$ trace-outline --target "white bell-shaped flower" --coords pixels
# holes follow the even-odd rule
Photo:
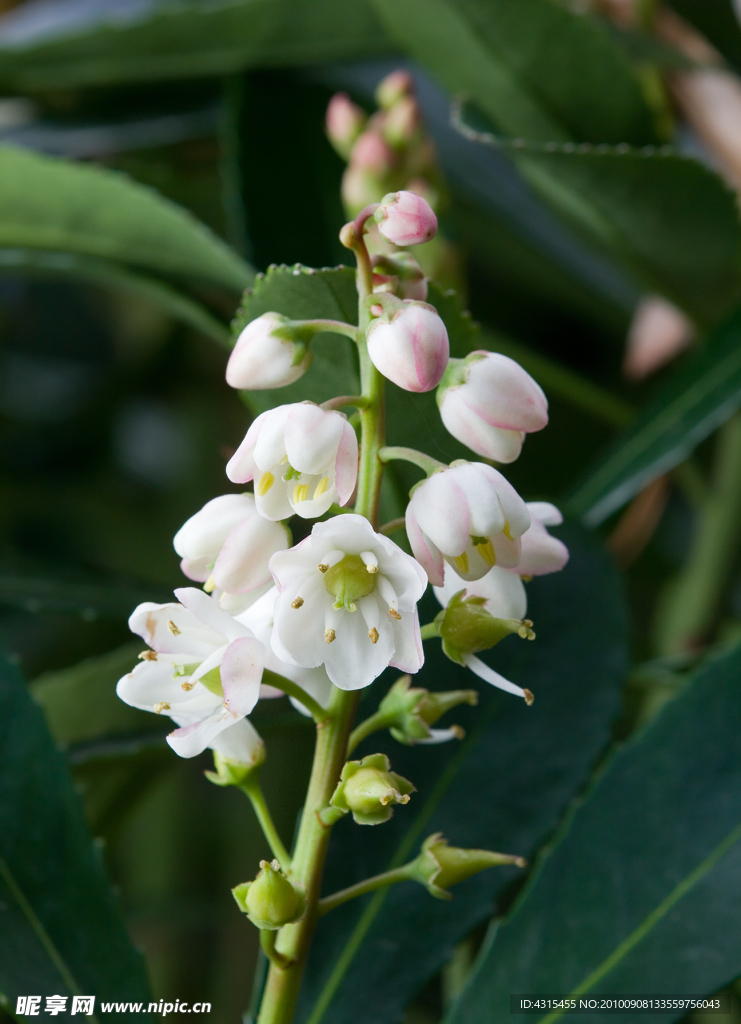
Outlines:
[[[333,687],[324,667],[310,668],[301,667],[281,661],[272,650],[271,643],[278,590],[274,585],[237,618],[265,645],[265,668],[283,676],[300,686],[323,707],[328,707]],[[260,691],[261,699],[279,697],[283,696],[283,691],[276,687],[262,683]],[[295,697],[289,697],[292,704],[303,714],[310,716],[310,712]]]
[[[560,540],[550,535],[546,527],[559,525],[564,521],[561,512],[549,502],[531,502],[526,505],[531,518],[531,525],[521,538],[521,556],[517,566],[509,571],[520,576],[533,576],[549,574],[563,569],[569,558],[568,547]]]
[[[130,706],[170,716],[179,727],[167,737],[168,743],[182,757],[193,757],[212,745],[218,735],[244,718],[254,707],[259,697],[265,652],[264,647],[243,624],[238,622],[202,591],[194,588],[182,588],[174,592],[179,602],[161,605],[147,602],[138,606],[128,620],[131,630],[141,636],[151,649],[140,655],[143,662],[117,684],[117,695]]]
[[[407,508],[406,517],[407,534],[415,557],[422,565],[434,586],[444,586],[443,563],[446,559],[464,581],[480,580],[494,565],[513,567],[518,565],[521,555],[520,539],[530,525],[530,517],[525,503],[501,473],[486,464],[461,462],[434,473],[417,487]]]
[[[449,353],[449,341],[445,324],[433,306],[423,302],[406,300],[399,302],[372,322],[367,334],[368,353],[377,370],[384,376],[405,390],[418,393],[430,391],[440,383],[448,363]]]
[[[280,594],[275,605],[275,623],[272,635],[272,650],[280,660],[308,668],[324,665],[331,681],[340,689],[351,690],[367,686],[389,665],[415,674],[424,662],[416,604],[426,589],[427,579],[421,566],[389,539],[376,533],[364,517],[348,513],[315,525],[310,536],[291,550],[273,555],[270,567]]]
[[[280,336],[280,330],[289,319],[275,312],[268,312],[250,322],[241,332],[227,363],[226,381],[233,388],[247,390],[263,390],[284,387],[298,380],[311,365],[312,358],[310,350],[305,343]]]
[[[209,745],[216,753],[234,763],[238,763],[246,766],[260,763],[264,758],[264,743],[249,719],[245,717],[218,733]]]
[[[260,595],[271,581],[268,563],[273,554],[290,546],[291,539],[288,530],[280,523],[269,520],[258,513],[254,495],[247,493],[222,495],[210,501],[184,524],[175,536],[173,543],[176,551],[182,558],[181,569],[190,579],[207,584],[206,590],[216,588],[218,601],[226,611],[236,615]]]
[[[355,488],[358,468],[358,447],[356,435],[345,415],[339,412],[325,410],[309,401],[276,407],[256,417],[239,448],[227,466],[227,475],[234,483],[244,483],[254,479],[257,509],[264,518],[278,521],[295,513],[304,518],[316,518],[324,514],[334,501],[343,506],[349,501]]]
[[[442,421],[449,433],[479,455],[504,463],[512,463],[519,456],[526,433],[540,431],[548,423],[548,403],[543,391],[531,376],[514,360],[499,353],[476,351],[463,360],[452,360],[436,394]]]

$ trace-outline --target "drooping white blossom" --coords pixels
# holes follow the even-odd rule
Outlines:
[[[438,385],[445,371],[449,356],[449,341],[445,324],[432,305],[412,300],[403,300],[394,310],[373,320],[367,333],[368,354],[376,368],[384,376],[405,390],[418,393],[430,391]]]
[[[190,579],[207,584],[207,589],[217,588],[219,602],[224,609],[235,615],[249,605],[271,582],[268,564],[273,554],[290,546],[290,534],[281,523],[268,520],[257,511],[254,494],[225,494],[210,501],[184,524],[175,536],[173,543],[176,551],[182,558],[181,569]]]
[[[350,500],[356,484],[358,464],[358,447],[356,434],[343,413],[323,409],[309,401],[277,407],[267,411],[255,419],[240,447],[227,465],[227,476],[236,484],[255,480],[255,498],[259,513],[267,519],[282,520],[295,513],[304,518],[316,518],[325,513],[334,501],[343,506]]]
[[[531,518],[531,525],[521,538],[521,556],[517,566],[509,570],[521,576],[533,576],[549,574],[563,569],[569,558],[569,551],[565,544],[559,539],[550,535],[546,527],[559,525],[564,521],[561,512],[549,502],[528,502],[527,508]]]
[[[248,390],[268,390],[286,386],[298,380],[311,365],[312,358],[310,350],[306,344],[280,336],[279,331],[288,321],[287,317],[269,311],[251,322],[241,331],[227,364],[226,381],[232,388]]]
[[[501,463],[511,463],[519,456],[526,433],[542,430],[548,423],[548,404],[544,393],[537,383],[517,362],[500,353],[477,351],[462,360],[452,360],[436,394],[442,420],[449,433],[478,454]]]
[[[444,560],[450,563],[462,579],[469,581],[481,579],[494,565],[513,568],[518,565],[521,555],[521,538],[530,525],[530,517],[525,503],[501,473],[486,464],[462,462],[434,473],[415,490],[406,511],[406,529],[415,558],[424,568],[432,584],[441,588],[444,581],[443,571]]]
[[[174,591],[179,603],[160,604],[144,603],[136,608],[129,620],[130,629],[143,638],[152,650],[141,653],[142,662],[117,684],[117,694],[127,704],[145,710],[168,715],[179,727],[167,737],[168,743],[182,757],[193,757],[214,744],[219,734],[242,720],[254,707],[259,697],[265,651],[262,643],[251,634],[250,630],[222,609],[214,599],[195,588],[183,588]]]
[[[310,536],[290,550],[273,555],[270,565],[279,593],[275,608],[275,624],[272,635],[272,650],[281,661],[308,668],[324,665],[331,681],[342,690],[354,690],[370,684],[389,664],[411,674],[417,672],[424,661],[416,606],[426,587],[427,579],[421,566],[386,537],[376,534],[366,518],[348,513],[315,525]]]

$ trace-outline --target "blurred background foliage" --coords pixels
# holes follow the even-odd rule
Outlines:
[[[508,476],[526,498],[554,500],[571,516],[572,562],[560,581],[536,581],[531,592],[539,642],[524,654],[509,640],[494,663],[544,686],[537,719],[494,698],[448,775],[449,750],[393,752],[394,767],[419,781],[420,799],[452,839],[532,854],[553,836],[569,804],[613,741],[633,737],[624,773],[673,738],[646,725],[670,699],[686,749],[707,704],[682,705],[691,673],[717,673],[728,703],[709,711],[708,730],[736,720],[738,674],[732,651],[741,626],[741,421],[741,238],[735,190],[741,181],[741,32],[729,0],[290,0],[1,0],[0,42],[0,639],[5,650],[3,716],[24,715],[19,669],[68,765],[136,946],[143,949],[155,998],[212,1001],[214,1023],[240,1021],[253,989],[258,937],[237,912],[229,892],[267,851],[245,800],[233,791],[213,792],[203,776],[208,758],[179,762],[164,745],[164,723],[117,702],[113,684],[137,656],[125,620],[138,600],[163,600],[181,580],[171,536],[205,501],[225,490],[224,464],[244,434],[251,413],[223,380],[230,324],[244,288],[273,263],[328,268],[343,261],[341,184],[346,166],[325,137],[324,118],[332,94],[343,89],[370,115],[377,83],[397,67],[411,69],[426,131],[434,139],[443,231],[453,257],[439,264],[443,288],[456,283],[481,335],[448,297],[446,320],[461,349],[494,347],[520,360],[547,391],[552,416],[548,429],[531,437]],[[428,1023],[454,1004],[491,913],[508,909],[520,887],[505,871],[483,891],[466,882],[445,923],[420,893],[393,905],[347,907],[320,933],[301,1020]],[[312,729],[284,700],[260,705],[254,722],[267,741],[266,789],[282,835],[291,838],[311,758]],[[329,872],[351,882],[405,843],[399,815],[381,836],[342,827]],[[728,741],[697,764],[710,792],[725,784],[730,827],[741,803]],[[659,961],[682,956],[689,943],[724,944],[739,922],[698,914],[698,933],[654,953]],[[247,308],[292,310],[296,275],[286,272],[260,280]],[[20,981],[9,968],[12,928],[0,919],[0,994],[33,990],[35,958]],[[714,991],[741,973],[735,946],[721,966],[691,977],[691,991]],[[2,747],[8,784],[0,793],[3,826],[22,807],[10,744]],[[450,459],[431,406],[415,421],[419,445]],[[616,862],[663,869],[667,852],[615,851]],[[449,687],[460,671],[431,655],[424,684]],[[423,932],[436,936],[409,961],[392,941],[401,920],[415,949]],[[491,1021],[474,981],[459,1019]],[[100,868],[94,884],[81,876],[76,898],[110,900]],[[376,963],[378,1003],[357,1003],[371,962]],[[556,971],[530,983],[565,992],[572,981]],[[471,796],[495,809],[481,835],[467,826],[481,817]],[[332,394],[340,365],[329,355],[321,364]],[[54,862],[61,831],[37,838]],[[697,797],[682,820],[705,830]],[[273,392],[250,399],[254,410],[287,398]],[[41,780],[24,813],[41,815]],[[673,974],[640,981],[672,992]],[[731,873],[717,878],[718,894],[737,887]],[[329,969],[343,948],[346,963],[338,975]],[[42,756],[63,773],[52,744]],[[610,836],[625,824],[595,824]]]

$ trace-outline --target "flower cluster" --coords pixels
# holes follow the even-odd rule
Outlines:
[[[140,664],[119,682],[118,693],[129,704],[171,717],[178,726],[168,739],[175,752],[187,757],[213,747],[219,764],[257,765],[264,755],[261,741],[247,718],[259,699],[288,694],[299,709],[316,716],[331,705],[333,693],[367,687],[389,666],[414,675],[425,661],[417,606],[429,582],[444,609],[423,635],[440,637],[446,654],[490,683],[529,699],[529,692],[503,679],[475,655],[511,633],[532,637],[523,578],[562,569],[569,552],[545,527],[561,522],[557,509],[545,503],[526,504],[502,473],[485,461],[458,461],[448,466],[431,461],[428,476],[413,489],[404,519],[412,556],[372,525],[367,507],[349,511],[363,465],[356,427],[339,408],[355,403],[361,420],[369,398],[360,396],[319,406],[310,401],[277,405],[256,418],[225,469],[229,480],[254,490],[215,497],[185,523],[173,539],[185,575],[204,587],[176,590],[177,603],[138,606],[129,626],[148,643]],[[498,353],[479,351],[451,360],[446,326],[427,296],[425,276],[407,252],[368,258],[372,282],[360,304],[360,327],[328,321],[296,321],[272,311],[250,322],[239,335],[227,369],[227,381],[234,387],[253,390],[285,386],[298,380],[311,363],[311,339],[320,329],[353,338],[379,374],[411,393],[435,389],[443,425],[479,457],[508,464],[519,456],[525,435],[547,425],[547,400],[536,382],[514,361]],[[423,196],[402,190],[366,207],[340,237],[357,252],[371,224],[392,248],[423,244],[435,235],[438,220]],[[409,690],[414,707],[392,727],[403,742],[430,741],[432,735],[418,708],[433,707],[435,695]],[[356,116],[342,99],[329,111],[336,136],[355,133]],[[293,547],[287,521],[293,516],[316,521],[308,535]],[[381,447],[374,459],[405,458],[410,450]],[[457,735],[456,729],[434,731],[439,740]],[[416,729],[398,725],[412,715]]]

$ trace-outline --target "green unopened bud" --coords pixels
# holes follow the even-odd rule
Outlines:
[[[448,711],[461,704],[477,705],[478,696],[475,690],[463,690],[432,693],[424,689],[411,687],[411,677],[407,675],[397,680],[379,706],[378,715],[388,722],[392,736],[399,742],[409,745],[430,738],[430,726],[434,724]],[[452,730],[458,730],[462,739],[463,730],[453,726]]]
[[[215,771],[204,771],[206,778],[213,783],[220,786],[243,786],[252,774],[257,772],[265,760],[266,754],[264,743],[260,740],[250,752],[250,760],[246,761],[227,756],[215,750],[213,754]]]
[[[449,846],[441,832],[427,838],[423,844],[421,853],[414,863],[414,867],[411,876],[426,886],[430,894],[440,899],[452,899],[448,888],[483,870],[496,866],[513,864],[524,869],[526,862],[522,857],[477,849],[465,849]]]
[[[330,801],[331,807],[343,813],[352,812],[355,822],[359,824],[374,825],[388,821],[392,816],[394,804],[407,804],[415,788],[412,783],[390,770],[390,763],[385,754],[374,754],[357,761],[347,762],[343,768],[340,781]]]
[[[532,620],[505,619],[494,617],[485,608],[486,599],[478,596],[466,597],[466,591],[462,590],[453,596],[445,609],[438,614],[434,621],[441,639],[444,653],[452,660],[460,664],[464,664],[464,656],[488,649],[494,646],[510,634],[515,634],[524,639],[535,640]]]
[[[254,881],[240,884],[231,890],[240,908],[258,928],[266,930],[276,930],[287,924],[295,922],[303,916],[306,908],[306,901],[303,893],[290,882],[282,872],[278,860],[260,862],[260,871]]]

